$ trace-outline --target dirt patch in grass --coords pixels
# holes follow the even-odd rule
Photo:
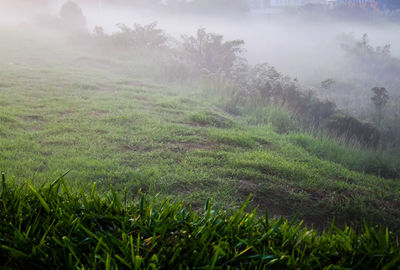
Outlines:
[[[7,136],[7,135],[4,131],[0,129],[0,138],[6,138]]]
[[[227,128],[232,127],[233,123],[232,120],[229,119],[216,113],[205,111],[207,112],[201,112],[193,114],[190,116],[190,120],[193,125],[204,126],[212,126],[220,128]]]
[[[74,145],[74,143],[73,142],[61,141],[48,141],[40,143],[44,146],[61,146],[66,147]]]
[[[149,97],[143,95],[139,95],[134,97],[135,100],[143,102],[144,103],[148,103],[146,102],[150,101]]]
[[[179,103],[186,104],[194,105],[197,103],[192,100],[187,98],[181,98],[180,100],[179,98]]]
[[[41,154],[43,156],[48,157],[53,155],[53,151],[42,151]]]
[[[146,83],[143,82],[139,80],[127,80],[123,81],[117,82],[118,85],[131,86],[135,87],[148,88],[164,88],[166,87],[162,87]]]
[[[186,112],[177,110],[172,109],[162,108],[158,108],[157,107],[156,112],[163,114],[168,114],[177,116],[182,115],[186,114],[184,113]]]
[[[78,57],[80,58],[76,58],[73,62],[74,65],[79,66],[98,67],[107,66],[111,66],[112,64],[112,62],[106,59],[99,59],[88,57]]]
[[[299,187],[292,185],[266,186],[262,184],[257,184],[252,181],[246,180],[240,180],[238,187],[238,195],[243,200],[252,194],[251,207],[258,207],[260,214],[264,213],[267,208],[269,216],[292,218],[300,215],[307,225],[313,226],[318,225],[318,228],[323,228],[328,225],[330,221],[333,217],[331,208],[327,199],[328,193],[316,194],[311,195],[307,192]]]
[[[168,188],[172,194],[184,194],[188,195],[199,189],[199,187],[186,182],[174,182],[168,186]]]
[[[0,115],[0,123],[16,123],[17,121],[13,118],[7,115]]]
[[[175,152],[182,151],[186,151],[205,150],[211,150],[215,149],[216,145],[217,144],[209,143],[199,143],[191,142],[188,142],[184,143],[169,143],[168,146],[172,151],[177,151]]]
[[[68,118],[74,114],[76,112],[69,110],[61,112],[60,111],[60,116],[63,118]]]
[[[75,83],[71,86],[75,89],[88,90],[98,90],[102,89],[102,86],[100,85],[95,84],[79,83]]]
[[[90,115],[96,118],[98,118],[104,115],[108,114],[108,111],[104,110],[94,110],[90,112]]]
[[[259,186],[251,181],[245,180],[240,180],[239,183],[240,183],[239,188],[239,192],[245,194],[250,194],[254,193],[257,189],[257,186]]]
[[[130,151],[142,153],[149,153],[157,149],[158,148],[150,146],[138,144],[130,144],[122,143],[121,145],[120,143],[119,149],[122,151]]]
[[[23,119],[27,121],[44,121],[44,117],[39,115],[26,115],[28,116],[23,116]]]
[[[11,84],[3,82],[0,82],[0,88],[7,88],[13,86]]]
[[[318,229],[328,228],[335,218],[335,224],[341,227],[347,224],[355,227],[359,227],[363,225],[362,219],[366,219],[370,223],[377,224],[382,223],[382,218],[391,216],[391,218],[383,221],[394,229],[398,228],[398,220],[400,219],[399,202],[391,199],[380,200],[373,194],[367,194],[345,190],[329,190],[310,188],[303,188],[290,183],[271,185],[261,183],[257,184],[257,180],[253,181],[249,180],[242,180],[238,182],[238,194],[241,200],[245,200],[251,193],[253,195],[251,203],[251,207],[258,207],[260,214],[264,213],[266,208],[270,216],[284,217],[288,218],[301,217],[307,226],[313,226]]]

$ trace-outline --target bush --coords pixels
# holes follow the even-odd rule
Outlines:
[[[76,3],[72,1],[68,1],[62,6],[60,11],[59,13],[60,17],[63,22],[64,27],[72,31],[85,31],[86,27],[86,20],[83,14],[82,10]]]
[[[348,142],[354,140],[365,146],[376,148],[378,145],[380,137],[380,132],[371,124],[367,122],[362,122],[354,117],[344,114],[340,113],[336,113],[327,121],[326,125],[327,131],[333,135],[345,138]]]
[[[288,111],[281,109],[277,108],[273,108],[273,109],[269,111],[268,121],[274,128],[278,133],[287,133],[295,129],[295,125],[293,119]]]
[[[165,32],[157,27],[157,22],[154,22],[147,25],[136,24],[131,28],[124,24],[117,24],[119,31],[114,33],[110,35],[106,34],[102,28],[97,26],[93,32],[93,37],[96,43],[103,46],[121,49],[139,48],[154,49],[166,48],[167,44],[168,38]]]
[[[277,106],[288,110],[292,113],[296,115],[305,127],[319,128],[330,116],[336,112],[336,105],[332,102],[319,100],[312,91],[306,91],[301,89],[296,79],[294,80],[277,72],[275,68],[267,64],[263,64],[252,67],[248,67],[248,72],[240,77],[238,81],[241,87],[241,93],[247,96],[247,106],[256,106],[260,107],[267,106]]]
[[[240,40],[229,41],[225,42],[223,40],[223,36],[218,34],[208,33],[203,28],[198,30],[196,36],[182,36],[183,40],[183,53],[185,54],[186,58],[194,67],[197,73],[210,74],[221,74],[228,77],[232,75],[234,66],[239,60],[239,56],[243,50],[241,46],[245,43]]]

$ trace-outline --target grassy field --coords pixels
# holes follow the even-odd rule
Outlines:
[[[109,56],[84,48],[68,47],[69,40],[46,35],[40,36],[1,29],[0,51],[0,170],[5,172],[8,180],[22,184],[29,178],[35,187],[51,181],[70,169],[64,180],[75,191],[80,185],[87,191],[95,182],[101,191],[108,191],[111,184],[119,193],[126,187],[129,200],[133,200],[139,190],[149,195],[184,201],[199,210],[208,198],[217,209],[238,209],[249,195],[253,194],[249,209],[257,206],[260,214],[267,208],[271,216],[298,217],[316,228],[328,228],[334,217],[338,225],[346,224],[359,226],[365,218],[369,223],[387,225],[393,231],[400,231],[400,179],[385,179],[368,173],[363,166],[368,156],[374,163],[378,155],[372,151],[350,149],[335,141],[300,133],[279,134],[271,124],[255,124],[246,116],[232,116],[223,112],[216,96],[210,95],[210,90],[192,83],[169,83],[162,79],[163,69],[156,58],[145,58],[140,52]],[[399,170],[395,159],[389,165]]]

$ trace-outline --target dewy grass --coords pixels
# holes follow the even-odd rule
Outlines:
[[[347,226],[343,231],[333,225],[326,231],[321,233],[305,228],[300,221],[281,219],[270,219],[266,213],[263,217],[256,216],[256,211],[246,212],[247,200],[239,210],[229,214],[224,211],[217,211],[207,202],[203,210],[198,212],[180,202],[151,199],[139,193],[136,202],[127,203],[126,194],[121,199],[111,186],[108,196],[101,196],[97,193],[95,183],[90,192],[81,191],[79,195],[71,192],[62,177],[42,187],[36,187],[29,182],[25,185],[6,182],[3,174],[1,195],[0,228],[0,265],[5,268],[18,269],[266,269],[395,269],[400,261],[399,242],[387,228],[378,228],[365,225],[363,232],[359,233]]]
[[[341,164],[346,167],[353,170],[365,173],[372,174],[388,178],[400,178],[400,172],[399,168],[400,160],[398,156],[377,150],[367,149],[363,149],[359,146],[355,144],[354,146],[347,144],[339,139],[330,138],[325,135],[320,135],[316,138],[308,134],[292,133],[287,136],[292,142],[302,147],[309,152],[314,154],[319,158],[327,160]]]

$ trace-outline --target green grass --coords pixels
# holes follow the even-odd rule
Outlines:
[[[29,181],[23,185],[7,182],[3,179],[0,199],[1,203],[0,220],[0,266],[13,269],[204,269],[395,269],[400,260],[399,243],[389,230],[365,225],[361,233],[347,227],[343,231],[332,224],[327,231],[320,233],[303,227],[301,221],[281,219],[270,219],[266,213],[262,216],[258,216],[256,211],[248,212],[244,211],[249,200],[238,210],[231,213],[213,208],[208,201],[202,211],[195,211],[185,203],[168,200],[151,199],[138,193],[135,202],[127,202],[127,190],[121,198],[112,187],[107,194],[98,194],[95,183],[88,193],[82,189],[78,192],[70,191],[63,178],[59,177],[54,181],[39,188]]]
[[[72,189],[97,183],[100,192],[107,192],[111,183],[119,194],[126,188],[131,196],[140,190],[148,195],[181,200],[198,210],[208,198],[217,209],[238,209],[250,194],[254,194],[249,206],[258,208],[261,215],[266,208],[272,216],[299,217],[307,224],[320,229],[328,228],[335,217],[338,226],[351,225],[361,228],[363,218],[372,224],[388,225],[393,232],[400,230],[400,183],[398,177],[381,178],[376,170],[370,171],[361,166],[370,152],[365,150],[346,150],[344,146],[327,139],[325,144],[305,134],[282,134],[291,130],[293,124],[290,115],[275,108],[241,116],[226,115],[220,108],[217,97],[210,98],[210,91],[188,82],[182,83],[167,83],[160,66],[160,59],[129,52],[110,54],[69,45],[64,39],[40,39],[18,32],[10,34],[2,29],[4,42],[0,44],[0,161],[0,170],[5,171],[9,179],[19,184],[31,179],[35,186],[47,183],[71,168],[68,178]],[[384,161],[398,173],[399,163]],[[279,118],[286,123],[281,127]]]
[[[359,146],[346,144],[337,139],[322,136],[315,138],[306,134],[293,133],[289,135],[290,140],[320,158],[341,164],[353,170],[361,172],[373,174],[387,178],[399,178],[400,174],[400,159],[398,155],[394,155],[387,152],[381,152],[370,149],[363,149]]]

